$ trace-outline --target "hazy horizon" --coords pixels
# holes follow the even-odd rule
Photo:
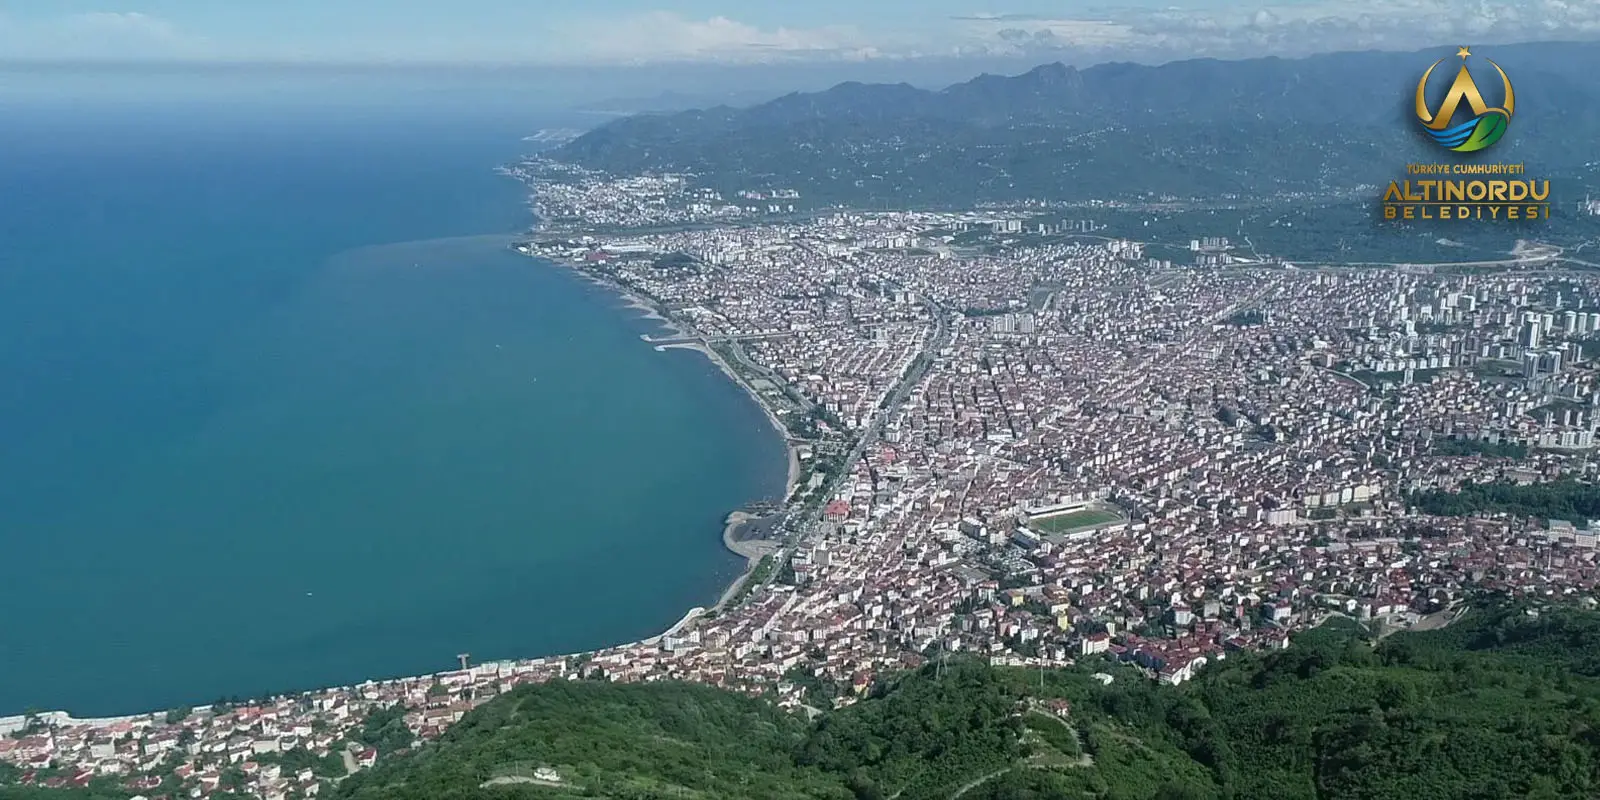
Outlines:
[[[1355,0],[1130,0],[1111,5],[1069,0],[1009,0],[1001,7],[974,0],[817,0],[804,4],[756,4],[717,0],[592,0],[580,5],[530,3],[525,0],[345,0],[334,5],[316,0],[280,0],[269,5],[198,3],[187,0],[19,0],[0,13],[0,53],[12,59],[51,59],[316,62],[515,63],[590,67],[695,63],[738,65],[957,60],[1144,60],[1202,56],[1291,55],[1367,48],[1402,49],[1446,43],[1488,45],[1560,35],[1586,39],[1600,38],[1600,5],[1539,0],[1411,0],[1401,3]]]
[[[319,102],[358,103],[414,102],[422,96],[446,110],[526,109],[547,112],[575,112],[594,104],[647,100],[667,96],[754,102],[792,92],[820,91],[843,82],[906,83],[925,89],[939,89],[984,74],[1021,74],[1040,65],[1059,62],[1082,69],[1108,63],[1165,64],[1196,58],[1104,59],[1034,57],[926,59],[738,65],[699,63],[589,67],[533,64],[425,63],[198,62],[167,60],[24,60],[0,58],[0,101],[26,99],[70,104],[86,98],[114,102],[143,102],[153,99],[256,103],[276,97],[314,108]],[[1370,48],[1304,54],[1304,59],[1337,52],[1413,52],[1460,44],[1452,40],[1406,48]],[[1574,39],[1545,39],[1505,43],[1503,47],[1582,42]],[[1220,60],[1239,61],[1272,56],[1243,56]],[[598,118],[582,114],[573,124]]]

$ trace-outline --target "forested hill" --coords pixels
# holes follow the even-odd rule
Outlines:
[[[863,701],[808,722],[757,699],[678,684],[619,685],[584,681],[520,688],[476,710],[438,741],[345,780],[336,795],[351,800],[506,798],[697,798],[701,800],[923,798],[978,800],[1245,798],[1341,800],[1593,797],[1600,793],[1600,617],[1591,612],[1498,607],[1474,610],[1449,630],[1392,636],[1374,647],[1355,623],[1338,624],[1303,635],[1288,650],[1268,655],[1237,654],[1184,687],[1162,687],[1109,662],[1045,672],[993,668],[964,658],[888,680]],[[554,769],[559,784],[536,783],[540,768]],[[1108,686],[1092,676],[1096,671],[1117,676]]]
[[[1024,198],[1059,200],[1163,195],[1206,196],[1228,193],[1326,192],[1393,180],[1409,161],[1434,162],[1446,153],[1423,141],[1409,110],[1418,77],[1437,58],[1454,59],[1454,47],[1413,53],[1363,52],[1320,55],[1301,59],[1197,60],[1151,66],[1117,63],[1082,69],[1050,63],[1016,76],[984,75],[936,92],[905,85],[846,83],[820,93],[792,94],[760,105],[629,117],[606,124],[566,144],[553,155],[563,161],[618,173],[691,171],[718,188],[793,187],[812,200],[936,204]],[[1491,46],[1473,51],[1503,66],[1518,92],[1510,131],[1488,160],[1525,164],[1554,178],[1583,171],[1600,125],[1600,106],[1591,77],[1600,66],[1600,48],[1582,42]],[[1497,99],[1500,88],[1483,89]]]

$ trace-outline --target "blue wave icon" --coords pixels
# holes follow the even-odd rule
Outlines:
[[[1480,117],[1475,117],[1458,125],[1439,131],[1423,128],[1441,146],[1452,149],[1465,143],[1471,136],[1479,121]]]

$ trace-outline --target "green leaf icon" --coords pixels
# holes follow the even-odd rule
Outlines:
[[[1469,138],[1461,144],[1451,149],[1458,152],[1474,152],[1482,150],[1496,143],[1505,133],[1507,126],[1507,117],[1501,112],[1490,112],[1479,118]]]

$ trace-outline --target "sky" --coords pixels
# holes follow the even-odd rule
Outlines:
[[[660,65],[769,66],[777,64],[913,64],[991,61],[1093,63],[1110,60],[1161,61],[1191,57],[1289,56],[1367,48],[1413,50],[1436,45],[1600,38],[1600,3],[1595,0],[1253,0],[1181,2],[1136,0],[1109,5],[1043,0],[829,0],[213,0],[0,0],[0,61],[87,61],[504,64],[615,68]]]

